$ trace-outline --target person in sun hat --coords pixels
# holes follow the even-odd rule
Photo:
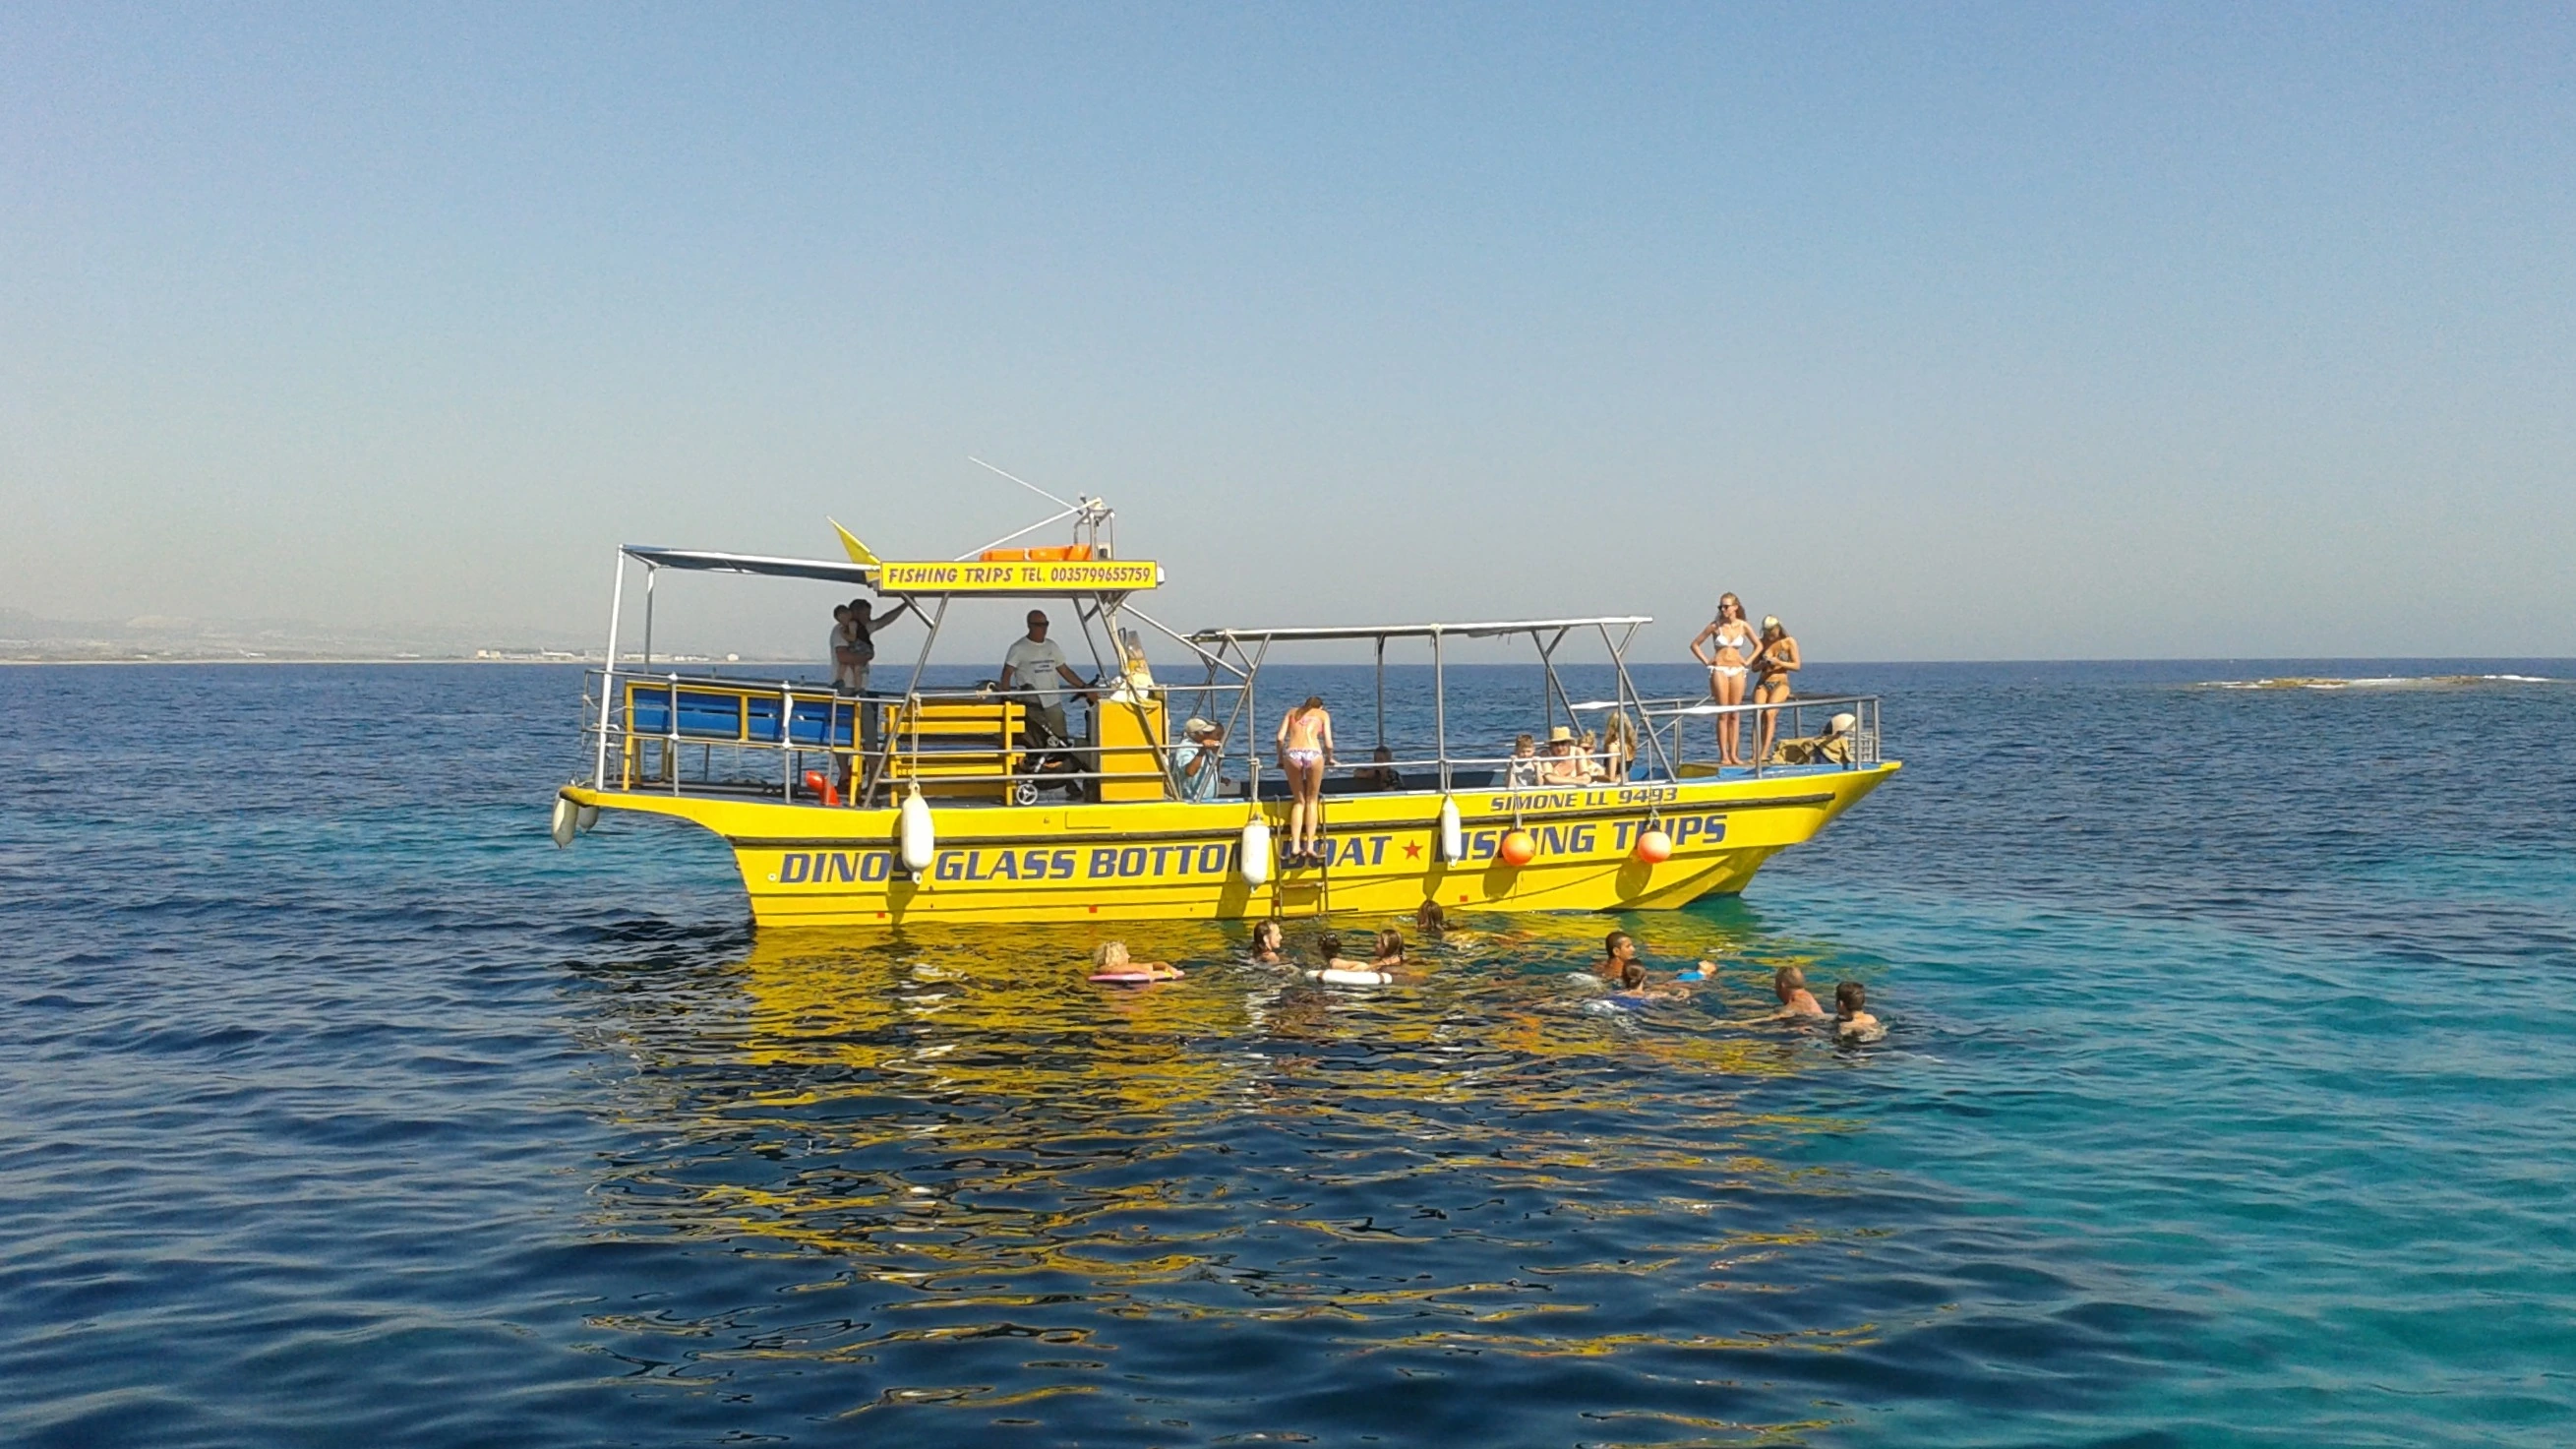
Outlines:
[[[1183,725],[1184,742],[1173,750],[1171,758],[1175,776],[1180,785],[1180,798],[1185,801],[1202,802],[1214,800],[1218,786],[1221,751],[1221,733],[1213,723],[1203,718],[1192,716]]]
[[[1577,785],[1585,782],[1584,764],[1577,754],[1574,734],[1569,727],[1560,725],[1552,728],[1545,748],[1540,757],[1540,783],[1547,785]]]

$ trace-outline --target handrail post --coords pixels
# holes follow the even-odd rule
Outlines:
[[[605,790],[605,771],[611,703],[615,696],[616,653],[626,553],[621,545],[617,553],[612,595],[612,615],[609,627],[602,692],[599,732],[594,773],[594,789]]]
[[[1435,678],[1435,732],[1438,742],[1439,776],[1440,788],[1445,796],[1451,789],[1451,767],[1445,728],[1445,661],[1443,632],[1435,627],[1431,634],[1434,656]]]

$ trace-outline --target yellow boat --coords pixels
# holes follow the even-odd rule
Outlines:
[[[558,792],[554,836],[564,845],[610,810],[678,819],[710,830],[731,846],[758,925],[887,928],[911,921],[1050,922],[1412,914],[1427,900],[1450,912],[1664,909],[1743,890],[1771,854],[1809,839],[1900,767],[1880,757],[1878,700],[1850,695],[1763,706],[1642,698],[1629,678],[1624,653],[1647,618],[1632,616],[1175,633],[1144,613],[1136,599],[1165,580],[1159,563],[1114,557],[1111,510],[1090,498],[1067,506],[1074,543],[921,562],[880,561],[844,529],[845,562],[625,545],[619,553],[607,658],[585,708],[591,772]],[[917,602],[929,626],[905,688],[851,695],[825,685],[653,670],[651,585],[664,568],[834,581]],[[1261,671],[1279,646],[1374,641],[1383,736],[1385,646],[1397,638],[1428,641],[1434,670],[1433,754],[1390,762],[1366,790],[1349,766],[1327,773],[1324,848],[1308,861],[1279,858],[1287,791],[1256,745]],[[1051,736],[1027,692],[924,687],[923,676],[954,603],[1067,601],[1101,670],[1080,738]],[[1572,732],[1590,720],[1615,747],[1549,771],[1588,778],[1529,784],[1530,761],[1453,755],[1448,738],[1445,644],[1456,639],[1527,638],[1546,672],[1545,719]],[[1781,738],[1767,761],[1724,769],[1686,757],[1692,723],[1727,714],[1774,717]],[[1612,699],[1573,701],[1557,675],[1556,653],[1571,638],[1595,638],[1606,648],[1618,683]],[[1217,726],[1213,762],[1192,773],[1171,730],[1175,697],[1195,701]],[[1156,684],[1132,620],[1178,648],[1206,676],[1198,683]],[[627,668],[617,647],[630,566],[645,570],[646,623],[641,661]],[[1809,736],[1800,726],[1829,716],[1833,727]]]

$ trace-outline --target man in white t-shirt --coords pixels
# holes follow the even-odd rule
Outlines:
[[[1049,618],[1043,611],[1032,610],[1027,617],[1028,634],[1009,646],[998,683],[1003,691],[1026,690],[1035,696],[1033,712],[1055,739],[1071,741],[1064,713],[1063,686],[1071,686],[1077,693],[1086,689],[1088,684],[1068,667],[1061,649],[1048,638]]]

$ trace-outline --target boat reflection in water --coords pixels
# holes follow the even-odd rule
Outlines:
[[[595,1193],[609,1237],[672,1249],[643,1305],[594,1319],[613,1353],[662,1377],[833,1414],[892,1414],[880,1429],[952,1441],[1000,1421],[1089,1434],[1186,1419],[1193,1437],[1279,1432],[1334,1437],[1434,1421],[1470,1438],[1598,1438],[1602,1412],[1661,1421],[1651,1435],[1770,1432],[1818,1419],[1818,1353],[1872,1341],[1893,1305],[1847,1283],[1854,1248],[1882,1236],[1896,1199],[1839,1171],[1794,1161],[1848,1125],[1813,1113],[1820,1090],[1880,1064],[1795,1029],[1725,1025],[1766,1006],[1770,965],[1824,954],[1766,934],[1748,909],[1655,918],[1657,963],[1727,951],[1738,964],[1700,1000],[1630,1010],[1608,1004],[1583,970],[1599,954],[1601,918],[1522,917],[1416,949],[1432,970],[1420,986],[1336,991],[1242,960],[1239,932],[1203,925],[1131,923],[1120,932],[1139,958],[1182,962],[1188,980],[1136,991],[1082,980],[1093,931],[928,931],[860,943],[767,930],[741,961],[616,973],[612,1030],[639,1068],[620,1090],[635,1144]]]

